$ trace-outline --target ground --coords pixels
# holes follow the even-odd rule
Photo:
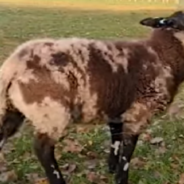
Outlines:
[[[124,12],[98,11],[78,11],[63,9],[55,9],[31,8],[6,7],[0,6],[0,60],[1,62],[22,42],[32,38],[45,37],[53,37],[57,38],[62,37],[78,36],[97,39],[140,38],[149,35],[150,29],[141,26],[137,23],[141,18],[152,15],[158,16],[167,13],[163,11],[148,11],[134,12],[128,11]],[[153,118],[152,124],[141,137],[138,145],[134,154],[134,158],[131,163],[130,180],[132,184],[184,184],[184,125],[182,120],[174,118],[175,111],[180,118],[182,118],[183,112],[183,103],[184,97],[182,87],[177,97],[173,106],[169,111],[169,116],[162,115]],[[93,128],[88,132],[84,129],[70,129],[70,133],[64,140],[58,143],[56,153],[60,167],[66,178],[69,184],[104,184],[106,183],[113,184],[113,176],[108,174],[106,161],[108,154],[110,142],[110,138],[108,129],[105,125]],[[22,130],[7,143],[3,150],[4,156],[0,153],[0,184],[32,184],[41,183],[40,179],[43,179],[41,184],[45,184],[44,175],[43,171],[34,154],[32,147],[32,128],[25,124]]]

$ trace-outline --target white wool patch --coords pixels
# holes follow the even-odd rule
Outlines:
[[[127,171],[129,167],[129,163],[127,162],[124,166],[123,171]]]
[[[60,173],[56,170],[54,170],[53,174],[56,175],[57,179],[60,179]],[[54,165],[51,165],[52,168],[55,169]]]
[[[121,142],[119,141],[114,141],[116,142],[112,145],[111,146],[113,149],[114,147],[114,155],[117,155],[118,153]]]
[[[125,156],[122,157],[122,158],[125,162],[127,160]]]

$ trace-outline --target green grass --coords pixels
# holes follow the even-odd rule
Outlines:
[[[3,59],[15,46],[24,41],[28,39],[40,37],[47,37],[51,36],[55,37],[80,36],[91,38],[101,38],[105,39],[121,37],[140,37],[145,35],[149,30],[142,27],[137,23],[142,17],[149,16],[149,12],[136,13],[130,12],[122,13],[118,12],[111,13],[104,11],[99,12],[93,11],[87,12],[89,11],[70,11],[63,9],[52,10],[48,9],[25,9],[15,8],[13,9],[0,7],[0,50],[1,54],[0,59]]]
[[[54,38],[77,36],[90,38],[103,39],[132,38],[138,38],[146,36],[150,30],[140,26],[138,23],[141,18],[152,15],[158,15],[158,12],[111,12],[103,11],[99,12],[95,11],[71,11],[64,9],[46,9],[34,8],[36,9],[7,8],[0,6],[0,59],[1,63],[15,48],[19,44],[29,39],[44,37],[56,37]],[[130,175],[130,181],[135,184],[175,184],[179,179],[179,177],[184,170],[184,140],[181,135],[184,133],[184,127],[181,121],[172,121],[167,119],[154,118],[153,125],[148,128],[152,131],[149,136],[156,137],[163,137],[165,145],[151,145],[149,141],[145,141],[141,138],[134,155],[135,158],[141,158],[145,161],[137,168],[132,164]],[[75,140],[78,144],[84,146],[81,152],[68,153],[63,151],[67,146],[61,141],[57,148],[57,157],[62,171],[65,171],[65,175],[71,184],[90,184],[89,178],[89,171],[93,171],[99,176],[103,177],[98,184],[108,183],[113,184],[113,176],[109,174],[108,175],[106,161],[110,137],[107,130],[100,126],[87,133],[75,133],[74,129],[66,139],[70,139]],[[8,184],[29,184],[34,183],[29,176],[44,177],[43,171],[34,154],[32,147],[32,130],[26,126],[21,135],[11,139],[4,149],[9,169],[14,169],[18,176],[18,180],[13,182],[9,181]],[[78,167],[72,172],[66,171],[66,162],[70,165],[75,165]],[[181,92],[179,98],[179,102],[183,96]],[[89,167],[95,163],[94,169]],[[162,11],[160,15],[166,13]],[[165,152],[161,153],[164,148]]]

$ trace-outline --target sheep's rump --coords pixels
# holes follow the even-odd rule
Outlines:
[[[136,89],[144,90],[159,72],[158,67],[153,67],[158,61],[156,54],[151,47],[147,47],[144,43],[111,42],[73,38],[69,39],[56,40],[46,39],[30,41],[18,47],[14,53],[5,61],[7,68],[13,66],[10,70],[12,74],[12,81],[8,93],[9,98],[14,106],[28,118],[36,123],[35,127],[39,128],[37,124],[41,125],[39,129],[43,129],[44,133],[52,125],[49,121],[55,122],[55,129],[58,129],[58,125],[62,120],[63,128],[71,118],[83,118],[86,122],[98,117],[105,116],[113,118],[123,113],[131,104],[136,95],[137,99],[139,94],[135,94]],[[142,83],[138,85],[139,81],[144,81],[144,87]],[[48,120],[48,124],[44,123]]]

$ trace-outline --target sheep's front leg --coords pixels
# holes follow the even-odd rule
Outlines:
[[[123,144],[120,156],[120,160],[118,166],[116,176],[116,180],[117,184],[128,184],[129,165],[130,161],[134,151],[138,139],[138,135],[131,135],[123,137]]]
[[[122,139],[122,123],[109,123],[109,126],[111,134],[111,147],[109,156],[108,161],[109,172],[112,173],[113,173],[117,170],[116,169],[119,159],[120,147]]]
[[[138,135],[131,135],[123,137],[123,144],[120,157],[120,161],[118,165],[116,176],[116,183],[119,184],[128,184],[128,180],[129,168],[130,161],[134,151],[138,139]]]
[[[45,134],[37,134],[36,138],[35,139],[34,146],[36,154],[44,169],[49,181],[49,184],[66,184],[60,171],[56,160],[54,155],[54,151],[55,147],[54,142]]]
[[[117,184],[128,184],[128,182],[129,164],[135,148],[138,140],[138,138],[142,131],[146,128],[149,123],[149,120],[152,114],[150,107],[143,103],[139,102],[134,102],[128,110],[122,115],[123,127],[123,143],[121,147],[120,156],[120,158],[117,170],[116,177]]]

